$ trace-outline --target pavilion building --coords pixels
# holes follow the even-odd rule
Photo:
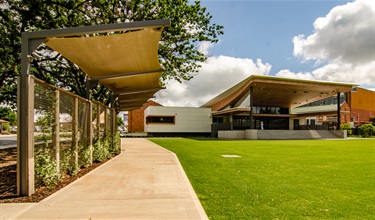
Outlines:
[[[144,109],[143,123],[144,129],[150,136],[210,136],[222,138],[261,139],[300,139],[345,137],[345,133],[338,130],[341,123],[350,123],[354,126],[370,122],[374,119],[375,111],[375,92],[356,87],[359,85],[348,83],[308,80],[252,75],[215,97],[198,108],[150,106]],[[200,119],[195,121],[194,115]]]

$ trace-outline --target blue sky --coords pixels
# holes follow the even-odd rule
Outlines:
[[[223,1],[203,0],[202,4],[213,17],[212,23],[220,24],[224,26],[224,35],[220,36],[221,42],[212,48],[210,55],[225,55],[233,57],[257,59],[260,58],[264,62],[272,64],[271,75],[285,68],[295,71],[310,71],[314,69],[314,62],[303,63],[298,59],[293,56],[293,37],[300,34],[309,35],[313,33],[313,23],[317,18],[327,15],[332,8],[338,5],[342,5],[351,1],[253,1],[249,0],[235,1]]]
[[[264,75],[281,77],[354,83],[364,88],[375,90],[375,0],[369,0],[315,0],[286,1],[280,0],[266,1],[242,0],[204,0],[200,2],[213,17],[211,21],[224,26],[224,35],[219,36],[220,40],[215,45],[204,41],[196,46],[208,56],[207,62],[201,63],[202,67],[192,80],[181,84],[173,80],[166,83],[166,89],[156,94],[156,101],[166,106],[199,106],[251,75]]]

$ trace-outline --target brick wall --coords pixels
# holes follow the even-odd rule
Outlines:
[[[360,88],[359,89],[358,87],[356,92],[351,92],[350,97],[351,95],[351,108],[361,109],[364,110],[375,111],[375,92],[373,91]]]
[[[353,121],[356,126],[367,122],[367,123],[371,121],[372,120],[370,119],[375,117],[375,92],[373,91],[360,88],[359,89],[358,87],[356,92],[350,92],[349,99],[349,104],[351,108],[351,121]]]
[[[158,103],[151,100],[148,101],[148,102],[143,105],[140,109],[133,110],[128,112],[128,132],[144,132],[144,111],[147,107],[152,106],[162,106],[162,105]]]

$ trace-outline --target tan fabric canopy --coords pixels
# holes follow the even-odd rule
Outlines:
[[[119,95],[119,103],[127,103],[125,104],[120,104],[120,110],[127,110],[137,108],[141,106],[159,90],[163,87],[160,86],[159,80],[163,71],[158,60],[158,45],[161,35],[162,29],[147,28],[135,31],[104,36],[86,37],[52,38],[47,38],[43,43],[56,51],[77,65],[93,80],[97,80],[101,84],[112,90],[115,94]],[[128,100],[136,100],[132,101],[125,102]]]

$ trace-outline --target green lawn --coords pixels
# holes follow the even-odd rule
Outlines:
[[[375,219],[375,140],[303,140],[281,141],[244,141],[200,140],[176,138],[174,139],[149,139],[152,141],[176,153],[190,180],[208,216],[212,219]],[[241,158],[225,158],[220,155],[239,155]]]

